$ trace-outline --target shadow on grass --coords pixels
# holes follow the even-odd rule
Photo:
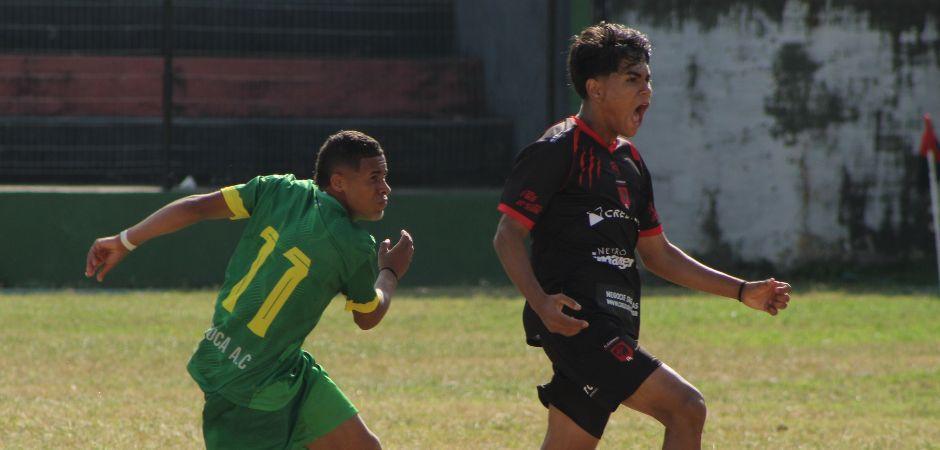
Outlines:
[[[788,269],[779,271],[767,264],[756,264],[752,265],[732,264],[730,269],[718,263],[712,266],[733,275],[751,280],[759,280],[771,277],[788,282],[793,286],[796,295],[827,291],[837,291],[850,294],[905,295],[940,295],[936,263],[931,259],[888,264],[857,264],[829,261],[809,262]],[[641,278],[644,285],[644,295],[652,294],[663,295],[682,295],[684,289],[657,277],[645,271],[641,271]]]
[[[774,275],[779,279],[789,282],[794,288],[795,295],[806,295],[815,292],[829,292],[836,291],[848,294],[909,295],[940,296],[935,262],[931,261],[913,261],[895,264],[873,265],[857,265],[827,262],[809,263],[776,274],[772,268],[759,265],[738,267],[727,270],[728,273],[754,280],[762,279]],[[419,299],[436,298],[463,298],[484,297],[493,299],[522,300],[522,295],[510,284],[451,286],[411,286],[407,282],[398,289],[397,296]],[[217,295],[218,285],[203,288],[185,289],[155,289],[93,288],[89,289],[35,288],[0,288],[0,295],[23,295],[57,293],[67,292],[76,295],[123,295],[142,292],[177,292],[184,293],[201,292],[209,296]],[[680,296],[694,294],[694,291],[672,284],[641,269],[643,296]]]

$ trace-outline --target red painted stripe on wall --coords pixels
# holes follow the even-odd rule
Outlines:
[[[309,60],[275,59],[178,58],[174,62],[174,103],[179,116],[204,117],[432,117],[475,116],[483,114],[482,69],[479,60],[467,59],[414,60],[410,59],[321,59]],[[108,115],[159,116],[160,112],[163,67],[161,58],[130,57],[17,56],[0,56],[0,115]]]

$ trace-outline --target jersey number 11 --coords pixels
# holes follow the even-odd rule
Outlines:
[[[310,258],[297,247],[293,247],[282,255],[293,264],[278,281],[247,326],[254,333],[260,337],[264,337],[267,330],[282,307],[299,283],[308,275],[311,262]],[[228,312],[233,312],[238,299],[244,292],[253,279],[264,262],[274,249],[280,234],[272,227],[268,226],[260,234],[265,242],[259,251],[248,272],[232,289],[227,297],[223,300],[222,305]]]

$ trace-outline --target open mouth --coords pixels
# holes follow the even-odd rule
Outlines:
[[[637,127],[642,123],[643,117],[650,105],[649,103],[643,103],[638,106],[635,110],[633,114],[633,119]]]

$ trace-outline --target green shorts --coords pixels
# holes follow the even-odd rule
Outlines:
[[[318,364],[311,363],[300,391],[284,408],[274,411],[263,411],[236,405],[218,394],[207,394],[203,414],[203,432],[207,449],[290,449],[301,448],[332,431],[342,423],[358,413],[355,407]]]

